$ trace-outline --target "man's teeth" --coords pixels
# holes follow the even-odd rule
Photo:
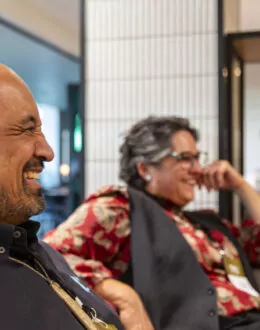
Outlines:
[[[27,179],[38,179],[40,178],[40,174],[39,172],[27,171],[29,172],[24,172],[24,178]]]

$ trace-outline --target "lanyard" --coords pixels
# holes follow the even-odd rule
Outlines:
[[[18,263],[26,267],[44,279],[50,286],[53,290],[65,303],[70,309],[74,315],[87,330],[100,330],[104,329],[111,330],[118,330],[114,325],[110,325],[97,318],[97,314],[94,308],[91,308],[91,318],[82,308],[83,304],[77,296],[74,300],[57,282],[56,282],[51,279],[44,268],[38,260],[34,259],[35,262],[38,266],[41,269],[42,273],[38,271],[29,265],[22,261],[12,257],[7,258],[12,262]]]

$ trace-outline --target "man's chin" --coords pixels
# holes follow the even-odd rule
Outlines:
[[[32,189],[28,187],[24,187],[24,191],[25,193],[28,197],[35,196],[43,196],[43,192],[42,188]]]
[[[2,196],[2,205],[4,206],[0,212],[0,223],[7,223],[11,224],[16,225],[20,224],[26,221],[31,217],[40,213],[45,209],[45,202],[43,196],[31,196],[29,197],[23,194],[20,198],[15,199],[10,199],[5,196]]]
[[[43,212],[45,208],[45,201],[43,197],[39,197],[36,203],[35,203],[34,207],[32,207],[33,214],[30,214],[32,215],[30,216],[35,215],[39,214]]]
[[[28,218],[32,216],[37,215],[44,211],[45,207],[45,200],[41,193],[38,195],[30,196],[30,197],[28,196],[24,202],[24,210],[26,210],[28,215]]]

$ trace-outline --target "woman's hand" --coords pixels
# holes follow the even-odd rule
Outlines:
[[[119,314],[120,319],[126,330],[155,330],[149,318],[142,302],[138,294],[129,286],[117,280],[111,279],[106,279],[97,285],[94,289],[98,294],[110,303],[114,305],[117,309]]]

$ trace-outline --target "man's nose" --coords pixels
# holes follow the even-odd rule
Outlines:
[[[54,153],[51,147],[46,140],[45,136],[42,134],[40,138],[38,140],[35,147],[35,155],[42,158],[46,161],[48,162],[52,161],[54,157]]]

